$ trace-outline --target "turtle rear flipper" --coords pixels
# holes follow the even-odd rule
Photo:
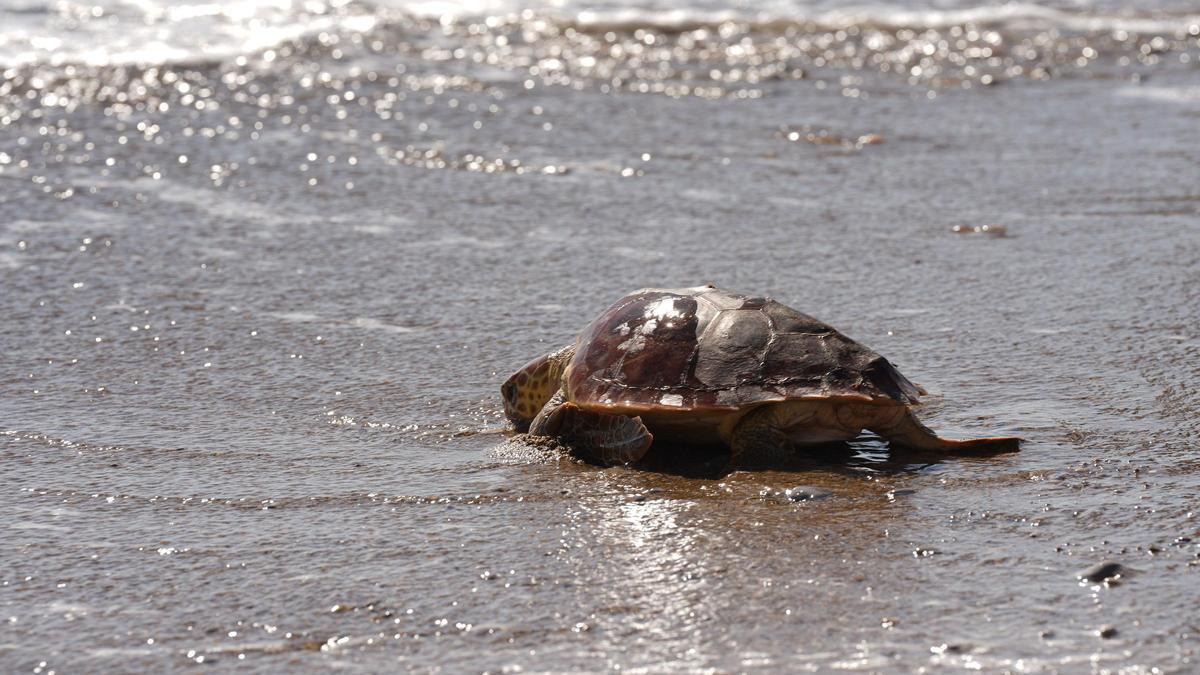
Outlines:
[[[919,421],[910,409],[901,408],[894,411],[900,414],[880,415],[881,419],[865,426],[893,444],[920,450],[936,451],[948,454],[968,455],[972,454],[987,455],[1020,451],[1021,439],[1012,437],[997,437],[962,440],[956,440],[943,438]]]
[[[586,410],[570,402],[564,402],[559,405],[542,413],[531,428],[533,434],[554,437],[571,449],[572,453],[586,459],[607,465],[624,464],[638,461],[646,454],[654,438],[639,418]]]

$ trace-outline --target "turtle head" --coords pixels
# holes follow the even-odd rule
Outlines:
[[[574,347],[570,346],[530,361],[507,379],[501,388],[505,415],[513,424],[518,431],[527,431],[530,424],[546,404],[562,386],[562,374],[574,353]]]

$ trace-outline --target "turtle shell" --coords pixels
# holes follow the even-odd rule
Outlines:
[[[924,391],[897,371],[886,359],[824,323],[769,298],[745,296],[709,286],[686,289],[642,289],[617,301],[582,331],[565,375],[569,399],[587,407],[632,410],[732,410],[759,403],[792,399],[852,398],[913,404]]]

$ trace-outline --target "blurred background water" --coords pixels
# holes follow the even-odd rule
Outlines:
[[[252,670],[643,671],[1014,670],[1040,672],[1194,670],[1198,637],[1200,373],[1200,12],[1188,1],[1072,3],[88,2],[0,1],[0,530],[0,666],[14,673],[248,668]],[[932,393],[923,418],[945,435],[1016,434],[1028,440],[1021,454],[983,460],[900,457],[868,438],[840,456],[801,456],[794,465],[709,479],[657,464],[645,470],[586,466],[504,434],[497,388],[513,368],[563,343],[608,304],[633,288],[709,283],[774,297],[829,322],[883,354]],[[1080,582],[1076,573],[1105,559],[1128,568],[1114,584]]]

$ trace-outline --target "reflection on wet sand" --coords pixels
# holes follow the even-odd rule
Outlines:
[[[580,605],[589,609],[589,632],[612,667],[678,670],[717,664],[724,668],[782,666],[777,650],[761,642],[780,641],[799,660],[828,658],[807,647],[806,633],[823,621],[853,622],[854,601],[831,602],[830,593],[848,583],[862,586],[867,600],[873,591],[865,571],[877,569],[879,555],[921,556],[922,550],[889,540],[889,531],[917,528],[905,523],[915,507],[907,490],[897,490],[855,465],[833,463],[828,458],[808,461],[809,472],[769,471],[738,472],[716,481],[649,470],[601,469],[577,463],[564,466],[563,484],[571,491],[559,559],[573,573]],[[921,470],[915,465],[895,463],[896,474]],[[879,629],[879,616],[862,626],[872,631]],[[817,499],[791,498],[802,493]]]

